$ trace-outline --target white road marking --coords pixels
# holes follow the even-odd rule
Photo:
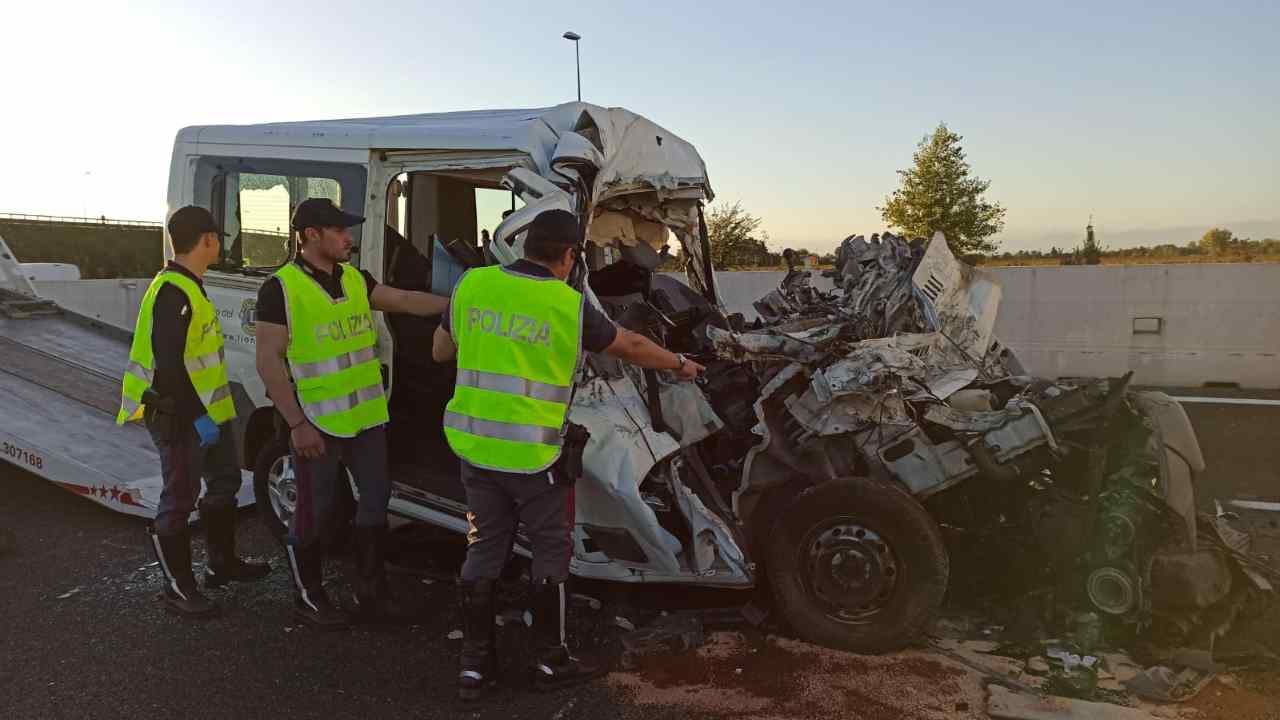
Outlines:
[[[1244,398],[1206,397],[1190,396],[1184,397],[1176,396],[1171,398],[1182,403],[1221,404],[1263,406],[1280,406],[1280,400]]]

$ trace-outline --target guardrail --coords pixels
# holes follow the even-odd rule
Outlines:
[[[114,219],[105,217],[93,218],[69,216],[60,216],[18,213],[0,213],[0,220],[12,220],[24,222],[61,223],[67,224],[90,225],[109,225],[154,228],[163,227],[161,222]]]

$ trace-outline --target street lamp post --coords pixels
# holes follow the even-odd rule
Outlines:
[[[574,42],[575,48],[575,64],[577,75],[577,98],[580,103],[582,99],[581,90],[580,56],[579,49],[579,43],[581,36],[572,31],[568,31],[563,34],[563,38]]]

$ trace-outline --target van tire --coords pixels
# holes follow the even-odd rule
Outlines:
[[[766,545],[767,576],[779,612],[801,638],[819,645],[861,653],[883,653],[903,648],[926,630],[940,609],[948,583],[949,559],[938,524],[910,494],[894,485],[856,477],[823,482],[800,493],[778,517]]]
[[[288,536],[288,528],[280,516],[270,488],[273,470],[278,470],[277,463],[291,454],[287,442],[278,437],[273,437],[262,446],[254,463],[253,474],[255,505],[259,518],[270,534],[283,545]],[[338,553],[345,549],[351,534],[351,523],[357,507],[349,482],[342,482],[338,492],[338,499],[334,509],[335,513],[332,536],[327,545],[329,552]],[[339,465],[339,472],[344,478],[348,476],[345,466]],[[296,503],[294,499],[286,501],[286,505]]]

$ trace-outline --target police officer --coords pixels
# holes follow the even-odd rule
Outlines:
[[[578,223],[574,215],[560,209],[539,213],[526,232],[525,258],[505,267],[493,266],[468,271],[455,288],[450,308],[433,338],[433,357],[439,362],[457,356],[457,381],[443,421],[448,442],[461,461],[470,524],[467,553],[459,581],[464,630],[458,686],[462,700],[478,699],[483,686],[494,680],[496,661],[493,633],[493,589],[508,556],[518,521],[523,523],[532,544],[533,616],[537,657],[533,673],[536,689],[551,689],[591,678],[600,671],[571,656],[565,643],[565,588],[572,551],[575,470],[568,470],[561,456],[569,457],[564,431],[581,350],[604,352],[645,368],[669,370],[682,379],[694,379],[703,368],[697,363],[668,351],[643,336],[618,327],[566,282],[577,256]]]
[[[269,574],[269,565],[242,561],[236,554],[236,495],[241,485],[241,474],[230,421],[235,417],[223,352],[223,336],[215,307],[207,297],[201,280],[208,267],[220,257],[222,233],[207,209],[189,205],[174,212],[166,224],[174,256],[152,282],[142,300],[123,383],[122,402],[116,424],[142,418],[159,452],[163,486],[157,514],[147,532],[166,581],[162,598],[168,607],[186,616],[198,617],[216,614],[219,608],[198,590],[192,572],[188,518],[197,505],[203,477],[208,487],[198,506],[207,532],[208,558],[205,585],[212,588],[233,581],[255,581]]]
[[[401,312],[424,316],[441,314],[448,300],[427,293],[400,290],[379,283],[367,272],[348,264],[353,246],[352,228],[365,219],[342,211],[328,199],[312,198],[299,203],[290,222],[298,241],[298,254],[261,287],[256,308],[257,331],[256,360],[267,392],[289,428],[299,499],[291,522],[287,550],[297,591],[294,614],[306,623],[324,629],[346,628],[349,618],[328,599],[321,582],[323,543],[333,528],[335,503],[344,476],[338,475],[342,464],[353,473],[360,494],[353,529],[357,549],[356,622],[393,623],[404,619],[388,597],[384,561],[390,486],[385,425],[390,421],[381,365],[375,350],[376,334],[371,311]]]

